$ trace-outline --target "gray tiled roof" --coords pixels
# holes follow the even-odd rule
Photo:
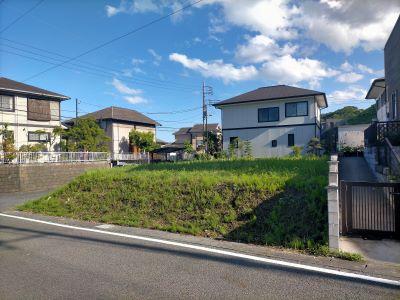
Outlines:
[[[4,77],[0,77],[0,91],[6,91],[12,93],[19,93],[31,95],[38,95],[53,98],[65,100],[70,98],[69,97],[58,93],[53,92],[33,86],[20,82],[9,79]]]
[[[161,125],[156,121],[148,117],[143,114],[131,109],[116,107],[112,106],[112,107],[105,108],[101,110],[90,113],[80,117],[80,118],[91,117],[95,118],[96,120],[105,119],[110,119],[130,122],[146,124],[155,125]]]
[[[323,95],[325,98],[325,93],[317,91],[290,86],[284,85],[275,85],[277,86],[262,87],[252,91],[234,97],[219,102],[213,105],[217,107],[229,104],[242,103],[259,101],[272,100],[291,98],[306,96],[310,96]],[[325,100],[326,103],[326,97]]]

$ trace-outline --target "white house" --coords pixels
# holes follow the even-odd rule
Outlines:
[[[154,120],[135,110],[111,106],[82,116],[79,118],[91,118],[95,119],[101,128],[105,131],[106,135],[110,138],[109,151],[114,154],[127,154],[138,151],[135,149],[131,149],[129,142],[129,131],[136,130],[140,132],[149,132],[153,133],[155,143],[156,141],[156,126],[162,125]],[[72,119],[64,122],[67,125],[73,125],[76,119]]]
[[[49,147],[49,141],[51,137],[51,133],[56,126],[61,126],[60,115],[60,102],[69,99],[69,97],[53,92],[12,80],[4,77],[0,77],[0,126],[8,123],[8,128],[13,134],[15,146],[17,149],[23,145],[31,145],[39,143],[44,143]],[[53,147],[59,141],[54,141]]]
[[[214,104],[215,107],[221,109],[222,128],[223,138],[223,149],[228,150],[230,144],[238,139],[250,142],[252,147],[252,153],[254,157],[270,157],[287,155],[292,153],[291,146],[296,146],[305,147],[312,137],[320,137],[320,109],[328,106],[325,93],[311,90],[284,85],[276,85],[278,86],[263,87]]]
[[[377,120],[377,121],[381,122],[385,122],[390,120],[390,107],[386,94],[386,85],[385,78],[378,78],[373,81],[367,94],[365,98],[367,99],[371,99],[376,100]]]

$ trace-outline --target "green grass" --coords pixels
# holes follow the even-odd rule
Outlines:
[[[204,161],[156,164],[91,171],[77,178],[66,186],[46,196],[22,205],[18,209],[38,213],[131,226],[151,228],[243,242],[289,247],[301,250],[311,251],[327,245],[327,205],[325,188],[327,184],[327,162],[322,158],[279,159],[234,160],[230,161]]]

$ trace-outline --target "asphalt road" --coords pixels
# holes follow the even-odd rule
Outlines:
[[[198,251],[125,238],[52,226],[7,218],[0,216],[0,299],[38,299],[61,298],[65,299],[118,298],[150,298],[154,299],[181,298],[265,298],[350,299],[400,299],[400,289],[392,287],[269,265],[220,255],[203,253]]]

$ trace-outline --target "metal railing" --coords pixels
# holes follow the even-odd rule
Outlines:
[[[400,121],[389,121],[385,122],[375,122],[370,125],[364,132],[364,138],[366,147],[367,146],[374,146],[381,145],[384,143],[384,139],[387,137],[400,134]]]
[[[132,161],[143,160],[147,160],[150,158],[149,153],[113,153],[111,156],[112,160],[119,161]]]
[[[85,162],[106,161],[110,161],[110,154],[106,152],[17,152],[13,153],[7,152],[0,152],[0,164],[24,164],[47,163],[66,163]]]

